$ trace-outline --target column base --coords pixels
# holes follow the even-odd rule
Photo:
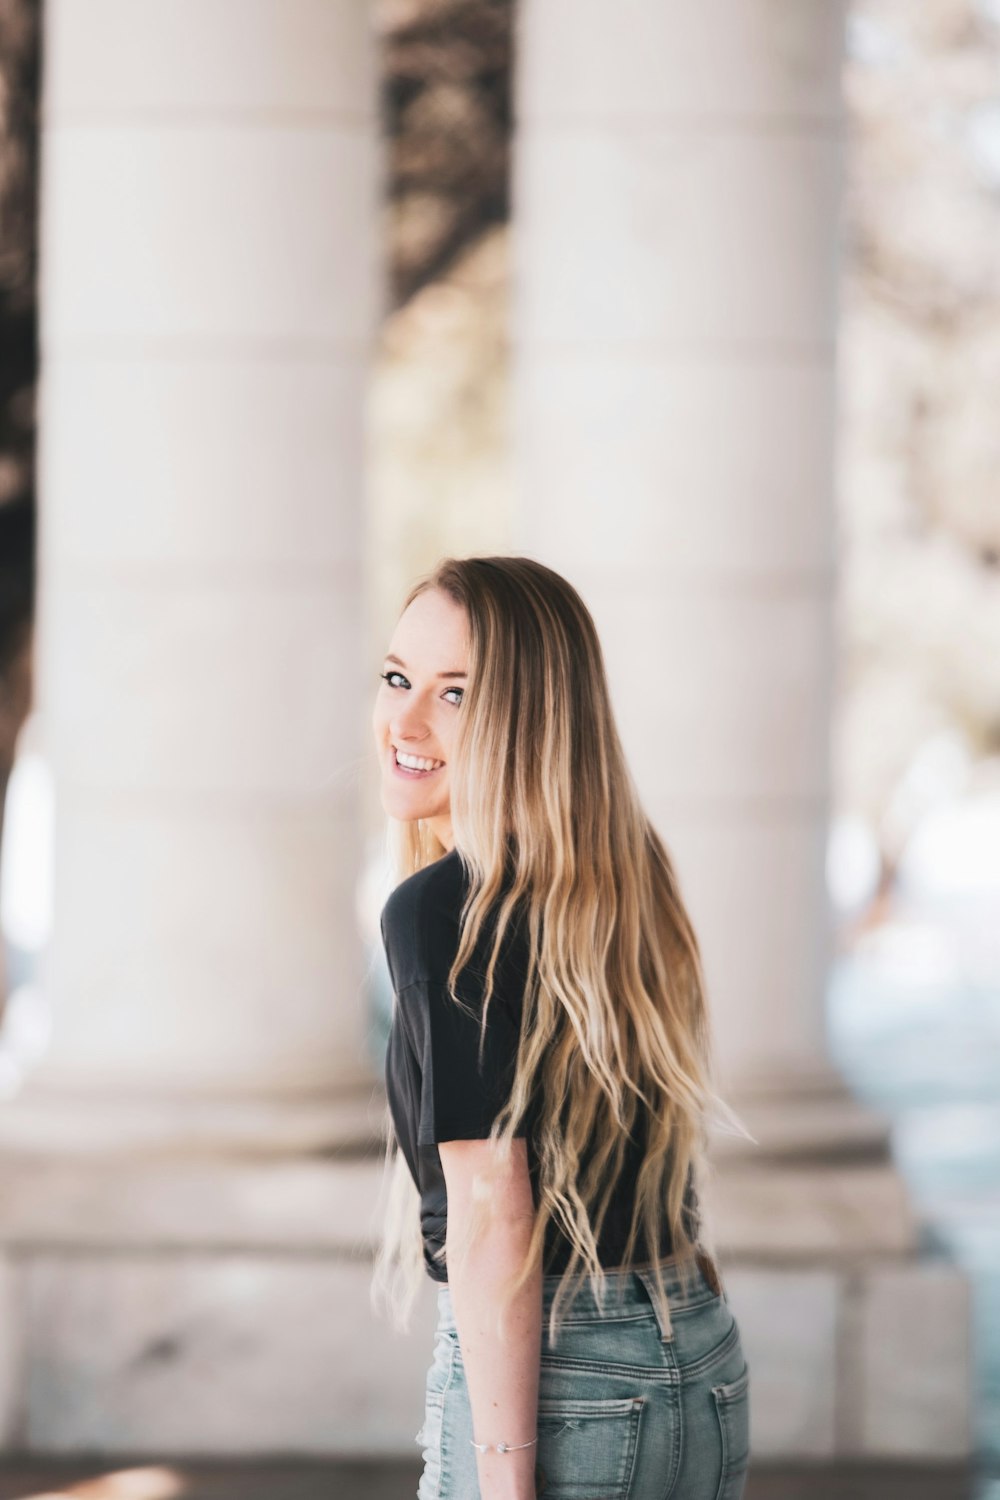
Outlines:
[[[749,1130],[756,1141],[719,1132],[712,1147],[717,1160],[750,1157],[757,1161],[862,1160],[887,1160],[890,1154],[891,1123],[885,1115],[858,1101],[846,1087],[840,1074],[822,1061],[789,1071],[743,1076],[720,1092]]]
[[[270,1454],[413,1458],[436,1307],[431,1281],[425,1278],[409,1335],[400,1335],[370,1309],[369,1295],[383,1179],[379,1153],[352,1159],[180,1153],[78,1153],[73,1159],[7,1152],[0,1159],[0,1450],[52,1456],[71,1454],[261,1457]]]
[[[384,1183],[380,1151],[369,1133],[365,1147],[352,1101],[333,1101],[310,1122],[277,1125],[278,1103],[237,1114],[193,1113],[170,1137],[164,1104],[151,1112],[95,1104],[84,1111],[71,1154],[55,1123],[75,1119],[69,1100],[56,1111],[7,1105],[0,1118],[0,1446],[24,1452],[247,1456],[266,1453],[412,1456],[434,1316],[433,1285],[425,1279],[411,1335],[400,1336],[370,1311],[368,1288]],[[734,1155],[717,1163],[706,1185],[704,1216],[753,1373],[754,1455],[764,1461],[963,1461],[972,1453],[968,1287],[960,1271],[922,1251],[919,1221],[890,1160],[846,1160],[835,1149],[828,1160]],[[334,1137],[334,1105],[353,1123],[345,1137]],[[316,1150],[278,1150],[279,1139],[320,1142]],[[223,1118],[232,1149],[207,1144]]]
[[[854,1101],[839,1079],[827,1073],[823,1087],[814,1080],[791,1080],[769,1096],[753,1088],[723,1094],[759,1142],[718,1135],[702,1202],[707,1240],[717,1253],[729,1299],[740,1324],[752,1378],[755,1456],[770,1460],[969,1460],[973,1452],[970,1295],[966,1275],[929,1248],[908,1190],[891,1159],[889,1121]]]
[[[0,1107],[0,1153],[12,1151],[74,1157],[93,1153],[166,1152],[228,1152],[283,1155],[354,1154],[366,1152],[381,1138],[385,1108],[384,1090],[374,1080],[352,1089],[314,1095],[186,1095],[168,1094],[137,1096],[57,1089],[30,1082],[18,1096]]]

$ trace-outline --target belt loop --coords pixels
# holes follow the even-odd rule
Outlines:
[[[696,1251],[696,1261],[705,1278],[709,1285],[716,1294],[727,1300],[724,1287],[719,1269],[713,1257],[700,1246]]]
[[[651,1271],[643,1269],[638,1269],[634,1272],[644,1287],[651,1301],[660,1331],[661,1342],[671,1342],[674,1338],[669,1305],[669,1294],[665,1300],[665,1304],[661,1309],[657,1296],[655,1279]]]

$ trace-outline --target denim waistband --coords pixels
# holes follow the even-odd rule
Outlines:
[[[614,1269],[605,1271],[603,1303],[586,1276],[573,1296],[567,1291],[564,1307],[569,1321],[598,1319],[614,1310],[648,1307],[655,1282],[653,1263],[646,1262],[628,1270]],[[676,1308],[698,1303],[724,1291],[717,1264],[707,1251],[701,1249],[683,1258],[671,1256],[659,1260],[664,1289],[670,1304]],[[447,1283],[438,1283],[438,1328],[452,1329],[456,1327],[450,1289]],[[542,1280],[543,1313],[549,1311],[562,1279],[561,1275],[545,1275]]]

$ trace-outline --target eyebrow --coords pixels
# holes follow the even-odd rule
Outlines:
[[[468,674],[463,671],[447,671],[436,674],[442,679],[459,678],[465,678]],[[392,662],[408,671],[404,662],[399,658],[391,653],[387,653],[383,661]]]

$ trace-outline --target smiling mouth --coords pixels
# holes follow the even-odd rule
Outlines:
[[[445,762],[433,760],[429,757],[407,757],[421,763],[416,765],[409,765],[399,760],[399,751],[397,747],[393,747],[393,766],[398,773],[411,779],[419,779],[433,774],[444,767]]]

